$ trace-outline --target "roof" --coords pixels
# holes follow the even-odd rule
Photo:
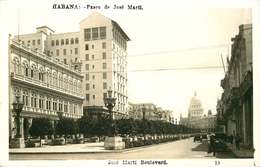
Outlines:
[[[117,27],[118,29],[126,39],[128,41],[130,41],[130,39],[127,35],[122,29],[118,23],[116,21],[112,20],[111,21],[113,26]]]
[[[50,30],[54,33],[55,31],[50,28],[47,26],[41,26],[39,27],[38,27],[35,29],[46,28]]]
[[[114,27],[118,27],[117,28],[122,34],[127,41],[130,41],[130,38],[128,36],[123,30],[117,22],[103,15],[98,12],[92,12],[92,14],[90,14],[90,15],[79,22],[80,24],[85,21],[89,17],[93,15],[98,15],[102,16],[107,19],[111,21],[111,22]]]

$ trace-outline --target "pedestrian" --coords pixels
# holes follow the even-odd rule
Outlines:
[[[215,137],[216,136],[212,135],[210,137],[210,152],[213,152],[213,156],[215,156],[216,151],[215,150]]]
[[[237,132],[237,135],[235,137],[235,141],[236,149],[239,150],[240,150],[240,146],[241,138],[239,134]]]

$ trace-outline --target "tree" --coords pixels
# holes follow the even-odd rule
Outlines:
[[[70,118],[61,118],[58,122],[58,124],[56,126],[56,133],[60,135],[65,135],[65,139],[68,135],[72,135],[78,133],[79,129],[77,122]]]
[[[29,130],[30,135],[35,137],[39,137],[41,138],[46,135],[50,135],[53,134],[54,130],[53,126],[52,125],[51,120],[47,118],[35,118],[32,120],[32,124]]]

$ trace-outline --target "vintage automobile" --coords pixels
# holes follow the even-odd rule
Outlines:
[[[202,139],[201,141],[201,136],[202,135],[198,134],[196,135],[195,135],[193,140],[195,141],[193,142],[200,141],[201,143]]]
[[[214,144],[216,153],[217,152],[222,152],[227,151],[227,147],[225,142],[226,138],[226,135],[222,133],[215,133],[215,139]]]

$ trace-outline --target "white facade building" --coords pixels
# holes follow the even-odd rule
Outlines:
[[[64,64],[56,59],[41,52],[44,48],[46,34],[42,33],[36,33],[35,35],[23,36],[19,37],[20,42],[17,41],[18,37],[9,40],[9,74],[10,78],[9,95],[9,106],[10,110],[9,114],[10,132],[10,137],[13,138],[15,134],[16,124],[14,120],[15,113],[13,111],[12,103],[16,101],[16,97],[20,97],[24,104],[21,114],[21,119],[20,129],[22,137],[27,136],[33,119],[39,117],[51,118],[52,122],[59,119],[57,112],[62,112],[64,117],[76,119],[80,118],[83,114],[83,101],[84,97],[82,93],[82,85],[83,75],[78,71],[68,65]],[[32,47],[24,46],[32,42]]]
[[[83,85],[81,91],[84,95],[85,99],[83,103],[84,109],[88,112],[94,112],[99,110],[103,111],[105,110],[103,98],[107,95],[108,88],[113,91],[113,96],[117,98],[117,102],[114,108],[114,112],[120,115],[125,115],[127,111],[128,98],[127,93],[127,43],[130,39],[118,24],[114,21],[98,13],[93,13],[79,23],[80,29],[78,32],[56,33],[53,30],[46,26],[38,27],[36,33],[23,35],[18,36],[20,41],[25,45],[38,50],[43,51],[48,55],[53,56],[62,62],[70,66],[73,64],[75,68],[80,69],[84,77],[83,80]],[[79,65],[76,68],[75,64]]]

